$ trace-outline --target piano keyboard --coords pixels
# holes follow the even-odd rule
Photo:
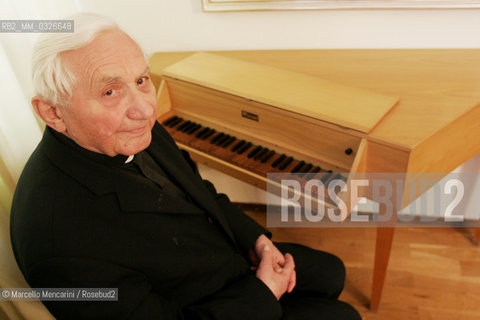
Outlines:
[[[173,116],[162,122],[165,128],[176,141],[193,148],[206,153],[264,177],[267,177],[267,173],[288,173],[296,180],[305,182],[311,179],[317,179],[327,186],[330,181],[340,179],[346,182],[347,178],[339,173],[335,173],[319,166],[302,160],[295,159],[291,156],[278,153],[274,150],[258,145],[257,145],[224,132],[218,132],[214,129],[186,119],[177,116]]]

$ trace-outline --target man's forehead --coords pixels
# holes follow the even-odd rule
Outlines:
[[[111,30],[98,35],[90,44],[67,54],[67,59],[77,72],[83,75],[90,84],[94,82],[101,82],[127,77],[138,76],[144,73],[148,68],[146,61],[145,56],[137,44],[127,35],[119,30]]]

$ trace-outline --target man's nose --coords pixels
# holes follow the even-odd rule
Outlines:
[[[130,119],[136,120],[149,119],[152,115],[154,111],[154,107],[152,105],[150,96],[144,93],[136,91],[131,92],[131,93],[127,115]]]

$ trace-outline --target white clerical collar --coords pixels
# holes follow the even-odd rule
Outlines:
[[[134,159],[134,155],[132,155],[128,156],[129,157],[125,160],[125,164],[129,163],[130,162]]]

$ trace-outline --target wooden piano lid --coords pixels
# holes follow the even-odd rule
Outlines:
[[[328,81],[320,78],[230,58],[208,53],[196,53],[162,70],[164,75],[263,103],[297,113],[363,132],[368,134],[394,106],[399,99],[395,97],[385,95]]]

